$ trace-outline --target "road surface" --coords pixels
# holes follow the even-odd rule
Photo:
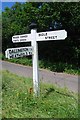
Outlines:
[[[67,87],[70,91],[74,92],[78,92],[78,87],[79,81],[78,83],[79,80],[77,75],[72,75],[64,73],[50,72],[52,71],[41,69],[39,69],[39,79],[43,82],[51,83],[52,84],[56,84],[61,87]],[[0,69],[5,70],[9,70],[9,71],[18,75],[21,76],[32,78],[32,72],[33,74],[32,70],[32,67],[22,65],[8,62],[6,61],[1,61],[0,59]],[[1,67],[2,64],[2,69]]]

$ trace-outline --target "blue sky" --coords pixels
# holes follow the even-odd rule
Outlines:
[[[11,8],[15,3],[16,2],[2,2],[2,11],[4,11],[5,7],[7,7]],[[23,2],[24,2],[24,1],[23,0]]]
[[[2,11],[4,11],[5,7],[7,7],[11,8],[15,3],[16,2],[2,2]]]

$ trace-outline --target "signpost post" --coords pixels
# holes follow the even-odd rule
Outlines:
[[[33,53],[32,57],[33,61],[33,87],[34,85],[33,89],[34,87],[34,92],[36,96],[39,96],[40,92],[39,83],[39,76],[38,63],[38,43],[36,41],[36,28],[32,29],[31,28],[32,42],[31,42],[33,49]]]
[[[67,36],[67,32],[64,30],[51,31],[45,32],[41,32],[37,33],[36,24],[34,23],[33,22],[30,26],[31,30],[31,34],[16,35],[12,37],[12,39],[13,43],[26,42],[31,42],[32,47],[31,45],[31,47],[26,47],[14,48],[10,48],[5,51],[6,57],[6,58],[10,59],[12,58],[21,57],[25,56],[32,55],[33,67],[33,87],[35,96],[39,96],[40,92],[39,81],[39,77],[38,62],[38,45],[37,41],[44,41],[59,40],[64,40]]]

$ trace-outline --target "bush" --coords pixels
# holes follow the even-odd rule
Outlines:
[[[48,60],[49,61],[42,59],[44,60],[39,60],[39,67],[42,68],[50,70],[56,72],[65,72],[71,74],[80,74],[80,72],[79,68],[72,64],[65,63],[61,62],[56,62]],[[26,57],[20,58],[9,59],[9,60],[5,58],[6,57],[2,54],[0,58],[2,58],[2,60],[6,60],[12,62],[24,65],[32,66],[32,59]]]

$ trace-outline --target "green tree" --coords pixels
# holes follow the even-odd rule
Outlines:
[[[63,29],[64,29],[67,31],[68,35],[67,39],[63,41],[42,42],[39,42],[39,58],[42,59],[42,58],[45,59],[53,61],[53,60],[58,62],[62,61],[63,62],[73,63],[76,64],[78,59],[78,55],[80,52],[79,47],[80,47],[78,42],[80,42],[80,36],[79,38],[80,30],[80,3],[74,2],[67,3],[65,2],[51,2],[53,3],[43,2],[44,3],[26,2],[22,4],[17,2],[10,8],[6,8],[4,12],[2,14],[2,21],[3,26],[2,30],[3,34],[2,40],[3,46],[3,52],[7,49],[5,48],[13,47],[16,45],[12,43],[11,37],[16,34],[21,34],[30,33],[30,31],[29,26],[32,21],[35,21],[37,24],[37,30],[38,32],[43,31],[49,31],[50,29],[51,24],[52,26],[52,30]],[[24,47],[24,42],[23,44],[21,43],[22,44],[17,44],[17,46],[19,45],[23,45]],[[27,44],[26,42],[25,46]]]

